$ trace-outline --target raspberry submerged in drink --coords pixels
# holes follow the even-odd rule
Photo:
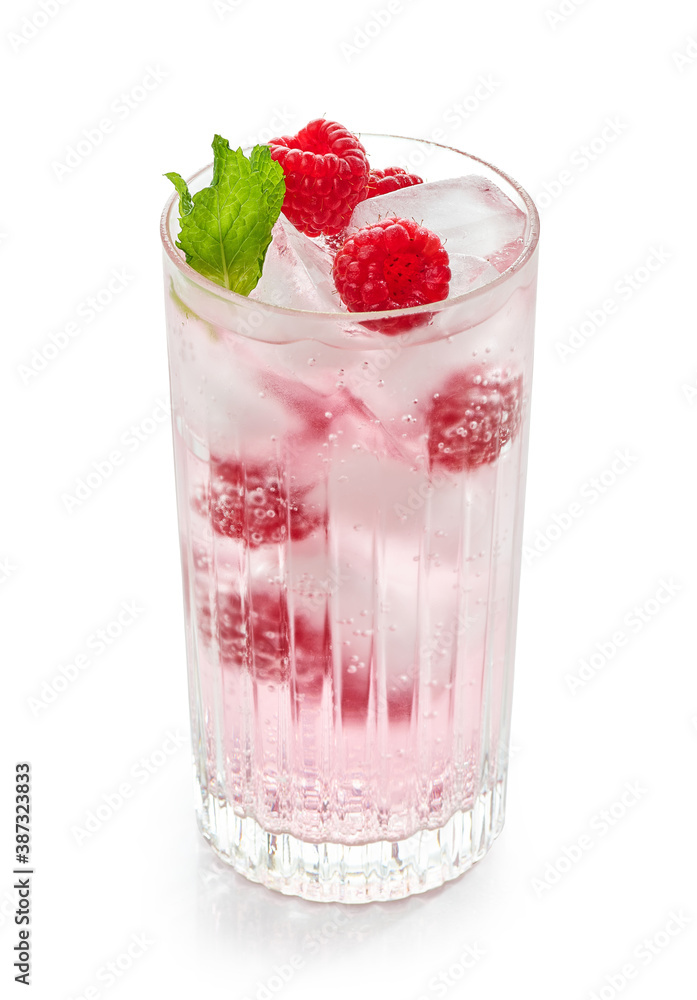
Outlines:
[[[520,426],[522,397],[522,377],[482,365],[473,365],[466,369],[453,373],[433,398],[430,410],[428,447],[430,464],[433,469],[440,468],[457,472],[496,461],[501,450],[516,434]]]
[[[217,646],[222,664],[226,669],[246,671],[256,684],[288,684],[292,676],[297,693],[318,695],[331,664],[331,649],[330,634],[316,625],[302,609],[291,615],[288,599],[272,588],[244,594],[233,592],[216,594],[212,605],[202,599],[199,608],[198,627],[205,644]]]
[[[306,495],[312,487],[287,486],[274,463],[245,463],[241,461],[213,461],[211,468],[208,507],[211,526],[217,533],[243,542],[251,547],[282,543],[288,539],[302,540],[321,526],[321,515],[306,502]],[[201,499],[198,495],[194,501],[201,508]]]

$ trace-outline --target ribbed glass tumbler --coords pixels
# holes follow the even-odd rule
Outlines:
[[[537,265],[538,216],[529,196],[501,172],[454,149],[403,139],[364,136],[376,161],[400,162],[420,150],[431,180],[473,174],[490,179],[524,214],[524,236],[499,265],[500,275],[484,286],[440,303],[392,313],[351,314],[292,311],[229,292],[189,269],[176,247],[177,205],[173,197],[162,216],[167,322],[193,743],[200,828],[218,855],[249,879],[309,899],[349,903],[393,899],[439,886],[481,859],[503,826],[520,562]],[[209,168],[191,180],[193,191],[209,182]]]

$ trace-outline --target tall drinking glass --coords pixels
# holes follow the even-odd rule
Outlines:
[[[194,760],[199,827],[218,855],[250,880],[313,900],[352,902],[394,899],[442,885],[480,860],[503,827],[507,771],[530,395],[539,220],[530,197],[503,173],[475,158],[431,142],[362,135],[373,165],[419,164],[428,181],[477,175],[482,204],[503,192],[521,221],[521,236],[487,257],[499,274],[486,285],[436,304],[388,313],[316,312],[286,309],[229,292],[189,268],[175,245],[178,228],[176,196],[169,201],[162,216],[168,342]],[[189,181],[193,193],[210,182],[210,166]]]

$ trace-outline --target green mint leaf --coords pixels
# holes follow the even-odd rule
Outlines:
[[[285,183],[282,167],[272,159],[268,146],[255,146],[248,159],[240,149],[231,150],[227,140],[216,134],[213,141],[214,162],[212,183],[191,197],[185,181],[176,173],[165,174],[175,186],[180,196],[180,233],[176,245],[185,252],[187,263],[207,278],[239,294],[248,295],[259,282],[267,250],[272,238],[272,229],[280,213],[285,193]]]
[[[174,185],[180,196],[180,217],[187,215],[192,211],[193,203],[186,181],[175,171],[164,174]]]

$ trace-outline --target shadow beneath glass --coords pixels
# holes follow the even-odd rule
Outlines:
[[[394,961],[395,955],[449,947],[448,938],[456,950],[463,940],[476,938],[485,914],[488,920],[501,903],[505,889],[499,877],[492,883],[494,869],[486,859],[459,879],[427,893],[392,902],[349,905],[310,902],[280,894],[250,882],[222,863],[204,842],[199,846],[197,878],[197,936],[199,948],[223,968],[238,966],[243,956],[246,971],[255,968],[246,992],[240,989],[240,996],[264,995],[264,989],[273,994],[275,985],[309,964],[318,971],[325,964],[336,967],[336,960],[358,962]]]

